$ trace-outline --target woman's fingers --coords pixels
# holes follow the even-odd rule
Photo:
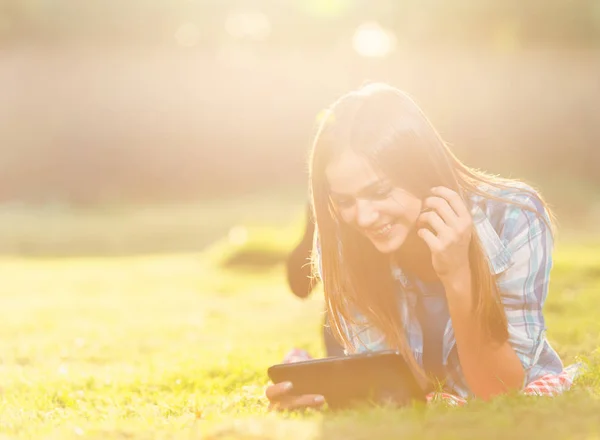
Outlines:
[[[322,406],[325,402],[324,397],[319,395],[304,395],[300,396],[288,396],[280,400],[276,401],[271,401],[269,408],[271,410],[285,411],[292,410],[304,409],[313,408],[318,408]]]
[[[447,201],[444,198],[432,196],[425,199],[424,204],[423,203],[425,209],[432,210],[436,212],[448,226],[455,227],[460,221],[458,216]]]
[[[306,408],[316,408],[322,406],[325,401],[324,397],[319,395],[306,395],[296,396],[290,394],[293,388],[292,382],[283,382],[268,386],[265,393],[270,402],[269,407],[270,410],[290,410]]]
[[[423,228],[418,231],[418,235],[424,240],[432,252],[438,252],[441,247],[441,244],[439,240],[430,230]]]
[[[421,214],[420,217],[420,222],[425,223],[432,229],[436,236],[440,236],[444,234],[444,233],[449,227],[442,219],[438,213],[434,211],[428,211]]]
[[[431,189],[432,194],[436,196],[444,198],[446,200],[457,215],[457,216],[462,218],[466,217],[470,217],[470,213],[466,206],[464,201],[458,193],[446,187],[441,186],[437,187]]]
[[[458,193],[446,187],[436,187],[431,190],[433,196],[425,199],[423,203],[424,207],[431,210],[421,214],[418,234],[425,242],[431,250],[433,268],[440,277],[445,276],[468,261],[469,244],[471,239],[472,227],[472,218],[467,206]],[[430,228],[424,228],[424,223]]]
[[[291,382],[283,382],[274,384],[267,387],[265,393],[267,398],[271,401],[275,401],[280,399],[284,397],[292,390],[293,386]]]

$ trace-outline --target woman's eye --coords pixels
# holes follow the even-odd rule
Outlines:
[[[391,191],[391,188],[382,188],[380,189],[379,189],[373,193],[373,198],[376,199],[383,199],[388,197]]]
[[[349,199],[344,198],[342,199],[336,199],[335,202],[336,205],[341,208],[346,208],[352,206],[353,202],[353,200],[348,198]]]

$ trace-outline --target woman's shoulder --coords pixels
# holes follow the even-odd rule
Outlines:
[[[479,185],[477,193],[471,194],[472,213],[475,217],[482,214],[491,224],[501,238],[508,240],[514,235],[535,226],[539,228],[540,222],[551,227],[551,217],[546,204],[538,191],[532,186],[524,182],[507,180],[498,185],[488,184]]]
[[[537,189],[530,185],[520,181],[506,180],[497,184],[485,183],[477,186],[477,192],[471,192],[469,196],[472,206],[482,209],[487,212],[515,210],[523,209],[529,211],[533,210],[541,214],[545,213],[546,207],[540,194]]]

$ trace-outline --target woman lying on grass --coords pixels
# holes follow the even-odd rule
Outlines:
[[[431,390],[442,384],[444,390],[461,398],[477,397],[483,399],[522,388],[539,378],[562,373],[562,361],[546,339],[542,307],[547,296],[553,244],[551,214],[541,197],[531,188],[519,182],[491,176],[465,166],[452,153],[417,105],[405,93],[384,84],[370,84],[339,99],[329,110],[320,127],[312,150],[310,178],[318,241],[315,263],[323,280],[329,321],[336,337],[349,354],[394,348],[403,354],[422,383]],[[266,388],[271,405],[281,409],[321,406],[322,396],[293,396],[293,384],[279,383]]]

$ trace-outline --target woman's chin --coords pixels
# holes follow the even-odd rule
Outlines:
[[[403,237],[394,237],[384,241],[380,240],[371,240],[374,246],[380,253],[385,254],[390,254],[396,252],[401,246],[404,241]]]

